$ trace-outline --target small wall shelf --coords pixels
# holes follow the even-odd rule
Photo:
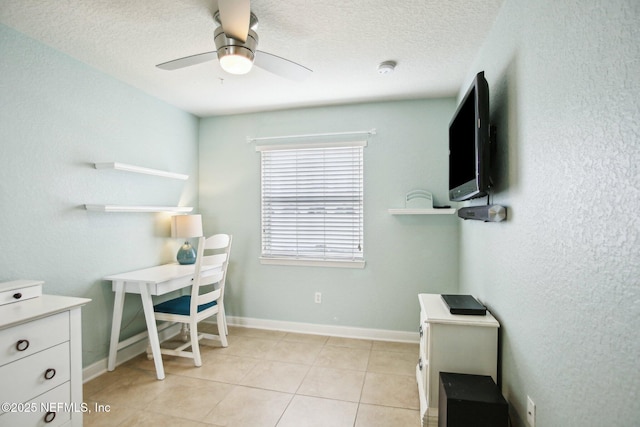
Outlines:
[[[89,211],[106,212],[162,212],[185,213],[191,212],[194,208],[192,207],[182,207],[160,206],[141,206],[119,205],[109,205],[89,204],[85,204],[85,209]]]
[[[393,215],[442,215],[453,214],[456,212],[456,208],[433,208],[433,197],[431,193],[422,189],[416,189],[408,192],[405,196],[405,208],[392,208],[388,209],[388,212]]]
[[[126,205],[84,204],[85,209],[89,211],[104,212],[157,212],[186,213],[190,212],[195,208],[191,207],[167,206],[150,206]],[[143,167],[116,162],[103,162],[94,164],[95,169],[111,169],[150,175],[163,177],[182,180],[186,180],[190,177],[187,175]]]
[[[387,211],[393,215],[443,215],[454,214],[457,210],[454,208],[444,208],[440,209],[430,208],[392,208]]]
[[[116,162],[103,162],[99,163],[94,163],[94,167],[97,169],[111,169],[131,172],[151,175],[165,177],[174,179],[185,180],[189,179],[189,175],[177,173],[154,169],[132,165]]]

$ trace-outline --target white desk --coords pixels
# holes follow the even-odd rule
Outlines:
[[[145,316],[149,341],[153,356],[158,379],[163,380],[165,376],[160,349],[160,345],[153,307],[152,296],[166,294],[190,286],[193,279],[195,265],[168,264],[135,271],[108,276],[103,279],[112,281],[112,288],[115,293],[112,327],[108,360],[108,371],[114,371],[116,363],[117,351],[130,344],[126,341],[121,343],[119,340],[125,293],[140,294]],[[220,266],[212,265],[208,266],[202,265],[203,271],[220,269]]]

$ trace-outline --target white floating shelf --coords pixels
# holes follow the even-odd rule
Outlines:
[[[164,177],[182,180],[186,180],[190,177],[185,174],[176,173],[160,170],[143,167],[121,163],[115,162],[104,162],[100,163],[94,163],[95,169],[111,169],[131,172],[151,175]]]
[[[89,211],[108,212],[162,212],[185,213],[191,212],[194,208],[192,207],[183,207],[161,206],[139,206],[117,205],[109,205],[85,204],[85,209]]]
[[[456,208],[439,208],[437,209],[433,207],[433,195],[429,191],[422,189],[414,189],[405,194],[405,208],[392,208],[388,209],[388,212],[393,215],[448,215],[456,213]]]
[[[392,208],[387,211],[393,215],[447,215],[454,214],[457,210],[454,208],[434,209],[432,208]]]

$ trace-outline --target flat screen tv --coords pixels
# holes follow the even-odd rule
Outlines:
[[[463,201],[487,195],[490,185],[490,133],[489,110],[489,91],[488,84],[484,77],[484,72],[480,72],[476,76],[457,109],[449,125],[449,200],[454,201]]]

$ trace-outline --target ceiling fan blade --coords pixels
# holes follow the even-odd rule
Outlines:
[[[301,65],[278,56],[261,51],[256,51],[254,61],[254,65],[280,76],[293,80],[302,81],[309,77],[313,72],[313,71]]]
[[[243,42],[246,41],[250,23],[250,0],[218,0],[220,19],[224,32],[227,36]]]
[[[165,70],[174,70],[183,68],[199,64],[205,62],[213,60],[217,58],[217,51],[212,51],[180,58],[156,65],[156,67]]]

